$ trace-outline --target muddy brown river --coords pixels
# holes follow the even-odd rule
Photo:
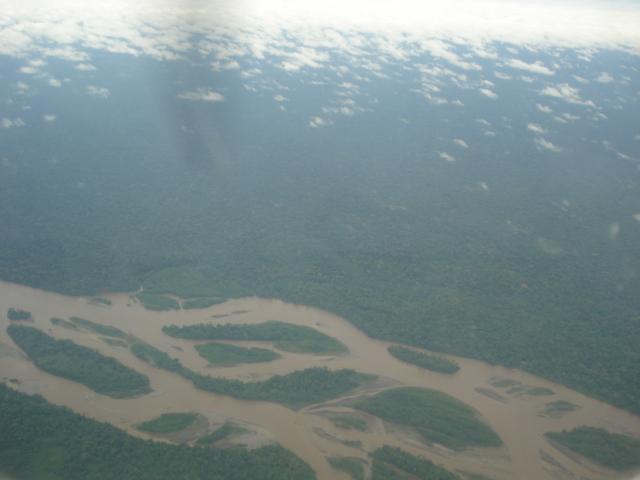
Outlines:
[[[254,447],[275,440],[311,464],[320,480],[349,478],[342,473],[331,468],[326,458],[330,456],[352,456],[367,460],[367,453],[385,444],[395,446],[425,457],[449,469],[463,473],[478,473],[497,480],[628,479],[575,456],[565,455],[546,440],[543,433],[586,425],[605,428],[610,431],[640,436],[640,418],[562,386],[520,371],[448,355],[460,365],[460,371],[453,375],[442,375],[400,362],[386,352],[390,343],[371,339],[343,318],[321,310],[270,299],[252,298],[235,299],[206,309],[154,312],[146,310],[127,294],[106,295],[112,306],[95,305],[84,297],[69,297],[0,281],[0,313],[14,307],[30,311],[34,317],[33,325],[58,338],[66,338],[96,349],[149,376],[154,392],[135,399],[114,399],[97,394],[82,385],[53,376],[37,369],[13,343],[6,333],[7,315],[0,315],[0,380],[18,379],[19,383],[11,385],[23,392],[40,394],[53,403],[66,406],[86,416],[111,423],[137,436],[146,436],[133,428],[134,424],[165,412],[198,411],[217,423],[229,420],[245,425],[251,433],[242,435],[241,443]],[[474,408],[505,442],[501,449],[472,449],[461,452],[425,445],[411,430],[385,423],[374,417],[356,413],[370,424],[365,432],[337,428],[326,416],[331,413],[352,412],[341,398],[295,411],[274,403],[245,401],[198,390],[180,376],[158,369],[138,360],[125,348],[108,345],[96,334],[53,326],[49,319],[77,316],[122,329],[179,359],[189,368],[213,375],[252,381],[314,366],[326,366],[331,369],[348,368],[380,376],[380,381],[362,391],[351,392],[348,397],[364,395],[395,386],[415,386],[436,389],[458,398]],[[268,320],[278,320],[312,327],[341,340],[350,350],[344,356],[315,356],[280,352],[283,358],[272,362],[211,369],[192,347],[195,342],[168,337],[160,330],[166,324],[221,323],[258,323]],[[512,393],[493,385],[496,379],[509,379],[530,387],[544,387],[553,391],[552,395],[540,396]],[[568,401],[581,407],[558,417],[543,415],[546,403],[557,400]]]

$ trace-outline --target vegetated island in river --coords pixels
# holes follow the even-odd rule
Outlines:
[[[549,432],[545,434],[551,441],[569,449],[600,465],[619,471],[625,471],[640,467],[640,439],[625,435],[612,433],[600,428],[582,426],[569,431],[555,432]]]
[[[388,347],[388,352],[396,358],[406,363],[412,364],[417,366],[423,368],[440,373],[447,374],[455,374],[459,369],[459,365],[455,362],[444,357],[435,355],[428,354],[424,352],[419,352],[413,349],[401,346],[396,345]]]
[[[196,340],[224,340],[247,341],[260,341],[273,342],[274,347],[283,351],[297,353],[306,353],[322,355],[347,353],[348,349],[342,342],[317,330],[310,327],[297,325],[278,321],[269,321],[257,324],[227,324],[221,325],[203,324],[183,326],[170,325],[163,327],[163,333],[178,338]]]
[[[232,366],[240,364],[269,362],[281,358],[281,355],[269,349],[254,347],[247,348],[234,345],[214,342],[215,343],[199,344],[194,346],[199,355],[206,360],[213,366]]]
[[[131,350],[136,357],[156,367],[176,373],[193,382],[195,387],[204,390],[245,400],[253,400],[270,401],[282,404],[291,408],[297,408],[316,403],[320,403],[338,397],[367,383],[373,381],[376,376],[360,373],[350,369],[344,369],[332,371],[326,368],[310,368],[281,375],[274,375],[266,380],[255,382],[244,382],[237,380],[213,377],[195,372],[183,366],[179,360],[171,357],[166,353],[146,343],[139,342],[132,345]]]
[[[446,394],[435,390],[412,387],[402,387],[383,391],[375,395],[358,400],[353,404],[354,408],[367,412],[387,421],[414,428],[423,438],[427,443],[437,443],[454,450],[462,450],[468,447],[498,447],[502,445],[502,441],[489,425],[480,420],[474,410],[464,403]]]
[[[10,325],[6,331],[12,339],[27,355],[37,367],[51,374],[81,383],[95,392],[115,398],[124,398],[138,396],[151,392],[148,377],[124,365],[114,358],[105,356],[90,348],[79,345],[70,340],[58,340],[35,328],[18,325]]]
[[[405,480],[409,479],[422,480],[461,480],[461,477],[439,466],[428,460],[408,453],[400,449],[387,446],[383,446],[375,451],[371,455],[372,461],[372,473],[371,480]]]
[[[12,321],[24,321],[31,320],[32,316],[30,312],[24,310],[13,308],[9,308],[7,312],[7,318]]]
[[[89,478],[96,480],[171,480],[189,478],[205,480],[273,480],[315,480],[315,474],[308,464],[281,446],[269,446],[251,450],[204,448],[149,441],[133,437],[111,425],[86,418],[64,407],[54,406],[41,397],[22,394],[0,383],[0,472],[14,478],[82,480]]]
[[[70,322],[75,325],[84,329],[100,335],[103,335],[120,339],[123,339],[127,337],[126,333],[116,327],[105,325],[99,323],[93,322],[89,320],[74,316],[69,318]]]
[[[188,427],[200,418],[198,414],[190,412],[173,412],[171,413],[164,413],[159,416],[141,423],[137,424],[134,426],[137,430],[148,433],[163,434],[178,432]]]

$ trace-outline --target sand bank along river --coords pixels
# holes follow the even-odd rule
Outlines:
[[[69,297],[0,281],[0,380],[17,379],[19,383],[11,385],[23,392],[40,394],[53,403],[67,406],[86,416],[111,423],[137,436],[144,436],[131,425],[165,412],[198,411],[215,422],[229,420],[245,425],[252,433],[242,435],[238,442],[256,446],[270,440],[278,442],[308,462],[321,480],[349,478],[330,467],[326,459],[330,456],[352,456],[367,460],[367,453],[385,444],[400,447],[414,454],[422,455],[452,471],[479,473],[496,480],[595,479],[624,478],[579,458],[566,456],[547,442],[543,433],[585,425],[605,428],[614,432],[640,435],[640,418],[556,384],[517,370],[504,368],[469,359],[451,356],[461,367],[459,372],[450,376],[427,371],[398,361],[386,351],[390,343],[371,339],[344,319],[321,310],[267,299],[253,298],[236,299],[206,309],[165,312],[148,311],[126,294],[107,294],[112,306],[95,305],[84,297]],[[350,412],[349,407],[339,399],[295,411],[274,403],[243,401],[195,389],[187,380],[139,361],[127,349],[106,344],[98,335],[52,326],[49,318],[77,316],[122,329],[181,360],[185,366],[212,375],[245,380],[254,380],[315,366],[326,366],[332,369],[347,368],[380,376],[381,380],[367,391],[351,392],[351,397],[394,386],[415,386],[437,389],[462,400],[480,413],[505,442],[501,449],[473,449],[462,452],[427,446],[408,430],[384,423],[374,417],[357,413],[370,424],[365,432],[337,428],[327,417],[331,413]],[[341,340],[351,351],[343,356],[318,356],[282,353],[282,358],[273,362],[212,369],[194,350],[193,342],[171,338],[161,332],[162,327],[169,324],[220,323],[258,323],[269,320],[278,320],[312,327]],[[13,343],[6,333],[8,322],[5,313],[10,306],[27,310],[35,316],[33,325],[58,338],[66,338],[96,349],[149,376],[153,393],[134,399],[114,399],[97,394],[79,384],[50,375],[36,368]],[[543,387],[553,391],[553,395],[539,396],[507,393],[507,389],[492,385],[496,379],[509,379],[531,387]],[[557,400],[569,401],[580,408],[560,416],[543,415],[546,403]]]

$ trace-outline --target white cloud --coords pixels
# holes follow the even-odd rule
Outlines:
[[[580,116],[568,113],[563,113],[562,116],[564,119],[570,122],[572,122],[580,119]]]
[[[510,80],[513,78],[509,75],[499,71],[495,71],[494,74],[495,77],[504,80]]]
[[[26,125],[26,123],[20,118],[19,117],[11,119],[12,118],[3,117],[0,121],[0,128],[4,129],[22,127]]]
[[[74,66],[75,70],[84,71],[95,71],[96,67],[91,64],[87,63],[79,63]]]
[[[536,104],[536,107],[540,112],[549,114],[553,112],[553,110],[548,106],[540,104]]]
[[[539,93],[542,95],[561,99],[569,103],[595,107],[594,103],[590,100],[583,100],[578,89],[567,84],[566,82],[555,86],[547,86]]]
[[[274,100],[277,102],[283,102],[287,101],[287,98],[280,94],[278,94],[274,96]]]
[[[234,60],[230,60],[225,62],[221,61],[216,61],[212,63],[212,69],[215,71],[232,70],[236,70],[240,69],[240,65],[238,61]]]
[[[517,59],[511,59],[504,63],[505,65],[514,69],[517,69],[539,74],[546,75],[554,75],[555,72],[544,65],[542,62],[538,61],[531,63],[527,63],[521,60]]]
[[[558,153],[562,151],[562,148],[545,139],[540,137],[535,137],[534,142],[538,148],[547,150],[553,152]]]
[[[204,88],[199,88],[192,91],[182,92],[177,95],[177,98],[184,100],[193,101],[200,101],[204,102],[215,103],[224,101],[224,96],[221,94],[212,90]]]
[[[16,83],[16,88],[20,93],[24,93],[28,91],[30,87],[29,86],[27,83],[20,81]]]
[[[58,88],[61,87],[62,83],[61,81],[55,78],[51,78],[47,81],[50,86]]]
[[[456,160],[456,158],[448,153],[446,152],[438,152],[439,154],[440,159],[444,160],[448,162],[455,162]]]
[[[476,119],[476,122],[482,125],[487,126],[491,126],[491,123],[485,119],[481,118],[480,119]]]
[[[459,146],[465,148],[469,148],[467,143],[462,139],[457,138],[453,140],[454,143]]]
[[[572,75],[573,78],[580,83],[585,84],[589,84],[590,82],[589,80],[576,74]]]
[[[606,72],[601,72],[595,80],[596,82],[604,84],[610,83],[614,81],[614,79],[610,74]]]
[[[581,48],[585,59],[594,48],[637,49],[640,44],[640,6],[625,2],[583,2],[540,0],[536,2],[457,0],[446,2],[407,0],[351,0],[346,3],[341,0],[282,0],[242,2],[223,0],[189,3],[166,0],[117,0],[87,3],[78,0],[34,1],[25,2],[4,1],[2,5],[3,27],[0,31],[0,53],[22,58],[39,51],[44,55],[79,62],[88,62],[88,55],[81,48],[137,55],[148,55],[158,59],[182,58],[192,46],[204,56],[210,55],[220,62],[220,67],[231,66],[243,55],[261,59],[277,56],[280,67],[292,71],[324,64],[333,59],[333,51],[340,52],[364,65],[362,52],[371,47],[382,59],[367,64],[371,71],[386,59],[405,59],[425,53],[463,70],[480,70],[480,66],[457,52],[452,43],[470,46],[478,57],[496,59],[491,43],[526,45],[530,50],[546,47]],[[539,62],[528,63],[516,58],[507,62],[514,68],[544,74],[552,72],[550,67]],[[511,48],[516,56],[522,49]],[[25,66],[33,73],[36,66]]]
[[[489,89],[485,88],[481,88],[480,91],[483,95],[489,98],[494,100],[498,98],[498,96],[496,93]]]
[[[315,116],[311,118],[309,122],[309,126],[313,128],[317,128],[329,125],[332,123],[318,116]]]
[[[541,126],[538,124],[532,123],[528,123],[527,125],[527,129],[537,134],[544,134],[546,133],[546,129],[545,129]]]
[[[43,114],[43,119],[46,123],[50,123],[55,121],[57,117],[56,115],[52,114],[45,114],[44,116]]]
[[[104,98],[108,98],[110,95],[110,90],[104,87],[99,87],[92,85],[88,85],[86,91],[88,95],[95,96]]]

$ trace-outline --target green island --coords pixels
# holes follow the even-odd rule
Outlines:
[[[178,338],[197,340],[225,340],[248,341],[262,341],[273,342],[274,347],[283,351],[297,353],[306,353],[322,355],[331,354],[342,354],[348,351],[347,347],[341,342],[310,327],[296,325],[278,321],[269,321],[257,324],[226,324],[220,325],[204,324],[181,326],[170,325],[163,327],[163,333]]]
[[[149,344],[139,341],[137,341],[131,345],[130,349],[134,356],[143,361],[152,365],[152,366],[178,374],[188,379],[192,379],[193,372],[182,365],[178,359],[173,358],[165,352]]]
[[[526,385],[519,381],[508,378],[493,377],[489,382],[492,386],[497,388],[506,389],[506,393],[510,395],[521,396],[521,395],[540,396],[545,396],[554,395],[554,391],[545,387],[534,386]]]
[[[113,426],[86,418],[66,408],[52,405],[42,397],[22,394],[0,383],[0,472],[16,479],[43,480],[170,480],[190,478],[206,480],[274,480],[312,480],[316,475],[305,462],[280,446],[263,447],[248,452],[241,449],[227,449],[203,448],[148,441],[133,437]]]
[[[31,320],[33,315],[28,311],[13,308],[9,308],[7,312],[7,318],[12,321],[20,321]]]
[[[100,341],[101,340],[108,345],[113,346],[124,348],[128,348],[129,347],[129,343],[127,341],[115,338],[107,337],[100,337]]]
[[[268,349],[255,347],[247,348],[229,344],[219,343],[195,344],[195,348],[201,357],[207,360],[211,365],[218,366],[232,366],[247,363],[254,363],[269,362],[281,358],[281,355]]]
[[[146,309],[156,311],[167,311],[180,309],[180,306],[178,302],[172,298],[159,294],[143,292],[136,295],[136,297]]]
[[[173,433],[183,430],[193,424],[199,417],[199,415],[191,412],[175,412],[173,413],[166,413],[147,421],[134,425],[137,430],[148,433],[161,434]]]
[[[266,380],[255,382],[247,382],[207,376],[194,373],[192,379],[195,386],[200,389],[245,400],[255,400],[276,402],[292,408],[298,408],[336,398],[374,379],[374,376],[360,373],[350,369],[330,370],[325,367],[316,367],[292,372],[284,375],[274,375]]]
[[[78,329],[77,325],[73,323],[68,320],[56,317],[52,317],[51,316],[50,321],[52,325],[61,327],[67,329],[72,330],[76,330]]]
[[[212,432],[199,438],[196,442],[196,444],[202,446],[209,445],[213,445],[220,441],[235,435],[247,432],[248,430],[242,427],[230,422],[225,422],[223,425]]]
[[[398,448],[394,448],[386,445],[376,450],[370,455],[372,459],[372,475],[371,480],[461,480],[461,477],[439,466],[428,460],[408,453]]]
[[[184,300],[182,303],[182,309],[203,309],[217,304],[224,303],[226,299],[214,297],[205,297],[203,298],[197,298]]]
[[[612,433],[600,428],[582,426],[569,431],[555,432],[549,432],[545,434],[548,439],[598,464],[617,471],[625,471],[640,467],[640,438],[619,434]]]
[[[566,413],[576,410],[580,408],[579,406],[567,401],[563,400],[556,400],[558,401],[553,401],[546,404],[542,414],[552,417],[557,417],[561,416]]]
[[[138,342],[132,345],[131,350],[136,357],[156,367],[175,373],[192,382],[196,388],[245,400],[259,400],[280,403],[291,408],[299,408],[304,406],[329,400],[340,396],[366,383],[374,380],[375,376],[360,373],[349,369],[345,369],[333,371],[326,368],[310,368],[281,375],[275,375],[264,381],[250,382],[214,377],[197,373],[183,366],[179,360],[171,357],[166,353],[146,343]]]
[[[552,390],[545,387],[529,387],[524,390],[525,395],[538,396],[546,396],[553,395],[555,392]]]
[[[347,430],[351,430],[366,431],[368,428],[368,423],[364,420],[354,415],[346,414],[330,414],[328,417],[329,419],[336,427]]]
[[[89,303],[96,305],[108,306],[112,306],[112,301],[106,298],[100,297],[94,297],[89,300]]]
[[[122,339],[126,338],[126,333],[116,327],[106,325],[99,323],[93,322],[89,320],[74,316],[69,318],[69,321],[77,326],[97,334]]]
[[[133,397],[145,394],[151,391],[148,377],[133,370],[113,358],[105,356],[94,350],[77,344],[69,340],[58,340],[35,328],[15,325],[10,325],[6,331],[12,339],[27,355],[37,367],[51,374],[80,383],[98,393],[115,398],[122,398]]]
[[[388,349],[389,353],[396,358],[406,363],[412,364],[426,369],[445,374],[455,374],[459,369],[459,364],[444,357],[428,354],[424,352],[420,352],[403,346],[390,346]]]
[[[405,387],[386,390],[370,397],[366,397],[354,403],[353,407],[374,415],[386,421],[413,428],[429,443],[437,443],[454,450],[462,450],[469,447],[498,447],[502,445],[502,441],[492,428],[478,418],[475,412],[468,406],[462,402],[446,394],[435,390],[411,387]]]
[[[353,480],[365,480],[365,472],[362,460],[356,457],[349,457],[335,456],[333,457],[328,457],[327,459],[330,465],[335,469],[346,472]]]

